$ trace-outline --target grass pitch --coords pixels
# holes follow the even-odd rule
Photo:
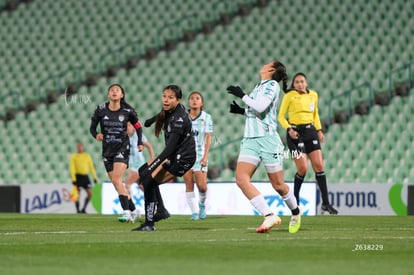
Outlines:
[[[0,214],[0,274],[147,274],[181,274],[308,274],[413,274],[414,238],[414,217],[380,216],[324,216],[302,217],[302,229],[296,234],[288,234],[289,217],[282,217],[282,225],[265,234],[257,234],[254,229],[262,223],[262,218],[257,216],[208,216],[206,220],[190,221],[190,216],[174,216],[167,220],[157,223],[157,232],[131,232],[139,223],[123,224],[116,221],[116,216],[90,215],[7,214]]]

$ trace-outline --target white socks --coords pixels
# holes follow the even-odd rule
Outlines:
[[[199,192],[199,201],[201,204],[205,204],[206,198],[206,192],[203,193]]]
[[[193,192],[187,192],[185,193],[186,197],[188,206],[190,207],[191,213],[198,213],[198,208],[196,204],[195,193]]]
[[[290,187],[288,193],[284,196],[283,197],[284,200],[289,209],[292,210],[296,209],[298,206],[296,199],[291,189]]]
[[[264,216],[273,213],[273,212],[268,205],[263,196],[264,195],[259,195],[250,200],[250,202],[255,208],[257,210]],[[293,198],[295,199],[294,196]]]

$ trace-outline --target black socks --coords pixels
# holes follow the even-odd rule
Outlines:
[[[305,176],[301,176],[297,173],[296,172],[294,179],[294,195],[296,199],[298,206],[300,201],[299,195],[301,186],[304,180]]]
[[[324,171],[316,173],[315,172],[315,177],[319,187],[321,193],[322,201],[322,205],[329,205],[328,189],[327,188],[326,176],[324,172]]]

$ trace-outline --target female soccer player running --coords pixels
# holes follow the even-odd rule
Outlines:
[[[138,138],[138,147],[139,151],[143,151],[142,134],[142,128],[135,110],[129,104],[125,102],[125,92],[121,85],[114,84],[108,87],[108,95],[109,101],[105,103],[98,105],[91,119],[90,130],[91,135],[98,141],[102,143],[102,154],[104,165],[110,179],[118,193],[123,212],[123,220],[130,222],[135,222],[137,215],[135,206],[126,189],[122,181],[123,175],[128,165],[130,151],[129,138],[127,132],[127,125],[129,121],[135,127]],[[97,127],[100,124],[101,133],[97,133]]]
[[[251,182],[251,178],[260,163],[263,162],[272,186],[283,198],[288,207],[292,211],[292,215],[289,225],[289,233],[295,233],[299,230],[301,223],[301,213],[293,193],[283,179],[282,163],[283,159],[283,145],[277,132],[277,102],[280,91],[280,87],[278,82],[283,81],[283,89],[286,90],[287,86],[287,75],[285,67],[280,61],[272,61],[261,68],[260,73],[261,79],[260,83],[256,85],[250,95],[246,95],[239,86],[230,86],[227,88],[228,92],[240,98],[248,105],[248,109],[242,109],[234,100],[230,107],[230,112],[246,115],[246,120],[245,127],[236,169],[236,182],[244,194],[250,201],[253,206],[264,216],[264,222],[256,230],[257,233],[264,233],[269,231],[273,226],[281,224],[281,219],[275,215],[266,202],[263,196]]]
[[[162,98],[162,111],[148,122],[144,124],[148,126],[155,122],[155,135],[158,136],[163,128],[166,147],[150,164],[143,165],[139,170],[140,178],[144,188],[145,210],[145,222],[139,227],[132,230],[136,231],[156,231],[154,223],[160,219],[155,216],[159,214],[161,194],[157,190],[158,185],[169,181],[177,177],[183,176],[193,165],[196,159],[195,142],[192,130],[192,124],[189,116],[185,108],[180,102],[182,96],[182,92],[180,87],[176,85],[170,85],[164,88]]]
[[[190,109],[189,110],[189,114],[192,121],[192,126],[196,144],[197,159],[193,167],[183,176],[186,186],[186,198],[192,214],[191,220],[206,219],[205,205],[207,190],[208,157],[211,141],[211,134],[213,131],[213,123],[210,114],[206,113],[203,109],[204,102],[202,94],[199,92],[195,91],[189,94],[188,100]],[[194,183],[196,183],[199,193],[199,197],[198,210],[197,208],[194,190]]]

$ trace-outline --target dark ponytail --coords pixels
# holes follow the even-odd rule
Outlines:
[[[282,81],[282,88],[285,93],[287,92],[287,81],[288,77],[285,66],[280,62],[278,61],[277,60],[274,64],[275,71],[272,76],[272,79],[277,81],[278,82]]]
[[[164,125],[166,117],[166,113],[165,110],[161,110],[155,117],[155,128],[154,132],[156,137],[158,137]],[[177,99],[181,99],[182,97],[182,91],[180,87],[176,85],[167,85],[163,90],[164,91],[166,90],[170,90],[174,92]]]

